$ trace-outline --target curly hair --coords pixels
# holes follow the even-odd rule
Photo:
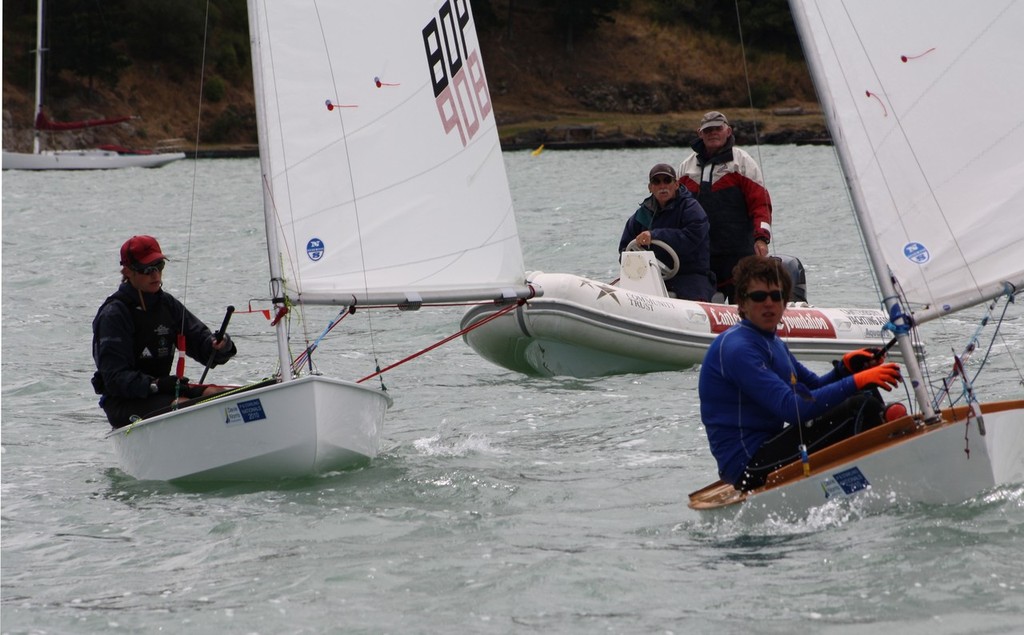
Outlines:
[[[769,285],[780,285],[784,304],[790,301],[792,289],[792,278],[780,258],[752,255],[742,258],[733,269],[733,277],[737,302],[741,303],[747,296],[747,291],[752,281],[759,280]],[[746,317],[740,308],[739,310],[740,317]]]

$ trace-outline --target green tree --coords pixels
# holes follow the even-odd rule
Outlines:
[[[595,29],[601,24],[607,22],[615,22],[612,13],[620,7],[620,0],[552,0],[554,21],[555,27],[561,35],[566,52],[571,55],[574,50],[574,44],[577,37]]]
[[[745,45],[756,50],[782,52],[793,58],[801,58],[802,54],[787,0],[651,0],[649,5],[653,19],[665,22],[681,21],[691,25],[699,30],[706,31],[725,37],[738,39],[741,27]]]
[[[47,77],[55,77],[63,70],[68,70],[81,77],[87,78],[90,91],[95,87],[94,81],[99,80],[111,86],[116,85],[120,72],[132,63],[115,45],[123,37],[123,27],[128,17],[124,0],[58,0],[47,3],[44,18],[45,45],[47,52],[45,57]]]

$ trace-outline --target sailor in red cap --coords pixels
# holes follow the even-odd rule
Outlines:
[[[180,333],[185,335],[185,354],[205,366],[209,363],[211,367],[227,362],[238,351],[227,333],[217,342],[211,330],[176,299],[162,289],[162,274],[168,260],[156,239],[147,235],[137,235],[128,239],[120,248],[121,283],[117,291],[106,299],[93,321],[93,355],[97,370],[92,380],[96,393],[101,395],[100,403],[112,427],[119,428],[178,402],[216,392],[218,388],[191,385],[186,378],[172,375],[176,339]]]

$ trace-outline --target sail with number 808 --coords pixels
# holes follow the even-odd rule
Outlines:
[[[260,49],[261,143],[265,176],[289,288],[301,302],[402,301],[411,295],[429,299],[491,297],[496,289],[525,286],[522,255],[491,102],[468,0],[419,3],[376,1],[334,3],[255,2]]]

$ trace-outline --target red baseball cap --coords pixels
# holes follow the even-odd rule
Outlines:
[[[124,266],[137,265],[147,266],[166,259],[156,239],[147,235],[138,235],[132,237],[125,242],[120,249],[120,264]]]

